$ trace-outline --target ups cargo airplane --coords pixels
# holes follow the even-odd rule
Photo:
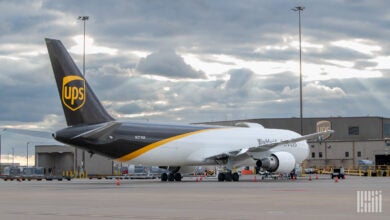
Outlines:
[[[132,122],[120,122],[111,117],[104,108],[66,50],[61,41],[53,39],[45,39],[52,66],[68,127],[53,133],[53,137],[61,142],[87,151],[92,154],[97,153],[119,161],[150,166],[158,166],[167,168],[167,172],[161,175],[161,181],[181,181],[183,168],[191,166],[214,165],[221,165],[226,169],[218,175],[218,181],[239,181],[239,176],[237,172],[232,172],[234,167],[247,166],[256,166],[270,172],[287,173],[293,170],[295,166],[307,158],[309,149],[306,139],[322,139],[334,132],[330,130],[303,136],[289,130],[273,129],[267,129],[259,124],[249,123],[243,123],[239,126],[229,127],[202,125],[185,125]]]

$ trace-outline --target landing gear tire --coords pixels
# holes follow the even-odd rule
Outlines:
[[[168,175],[168,180],[169,182],[173,182],[175,178],[174,179],[174,175],[175,174],[171,173],[169,174]]]
[[[233,173],[229,172],[225,174],[225,181],[230,182],[231,182],[233,177],[232,178],[232,174]]]
[[[225,174],[223,173],[219,173],[218,176],[218,180],[219,182],[223,182],[225,179]]]
[[[168,179],[168,174],[166,173],[162,173],[161,176],[161,180],[162,182],[166,182]]]
[[[236,171],[234,174],[233,172],[232,179],[234,182],[238,182],[239,180],[239,175]]]
[[[225,173],[219,173],[218,176],[218,181],[221,182],[225,181],[228,182],[235,181],[233,182],[238,182],[239,180],[239,174],[236,172],[232,174],[231,172],[227,172]]]
[[[179,173],[175,173],[174,176],[174,180],[178,182],[180,182],[182,179],[182,175]]]

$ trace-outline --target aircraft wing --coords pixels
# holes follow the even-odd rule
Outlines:
[[[255,147],[252,147],[239,149],[235,151],[226,152],[208,157],[206,160],[218,160],[230,157],[238,157],[247,153],[250,153],[267,151],[279,145],[281,145],[299,142],[305,140],[317,139],[320,142],[330,136],[335,131],[331,130],[327,130],[327,131],[320,132],[302,136],[301,137],[284,140],[274,142],[270,143],[259,143],[259,145]]]
[[[265,143],[263,144],[259,143],[259,146],[250,148],[249,147],[247,152],[257,152],[266,151],[270,149],[279,145],[281,145],[299,142],[305,140],[310,140],[315,139],[320,142],[321,142],[331,135],[333,132],[334,134],[334,130],[328,130],[326,131],[320,132],[306,135],[296,138],[289,139],[271,143]]]
[[[44,131],[39,131],[23,129],[5,128],[3,128],[0,132],[0,134],[4,132],[7,132],[21,135],[25,135],[33,137],[41,138],[52,139],[52,132]]]

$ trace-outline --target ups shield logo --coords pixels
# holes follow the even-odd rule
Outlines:
[[[75,111],[81,108],[85,103],[86,96],[85,89],[85,81],[82,77],[73,75],[71,76],[67,76],[63,78],[62,91],[62,101],[65,106],[69,109],[73,111]]]

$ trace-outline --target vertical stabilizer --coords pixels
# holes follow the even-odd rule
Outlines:
[[[58,89],[62,105],[68,126],[87,124],[94,124],[106,122],[115,120],[106,112],[100,102],[75,64],[73,60],[63,45],[60,40],[50,39],[45,39],[52,66]]]

